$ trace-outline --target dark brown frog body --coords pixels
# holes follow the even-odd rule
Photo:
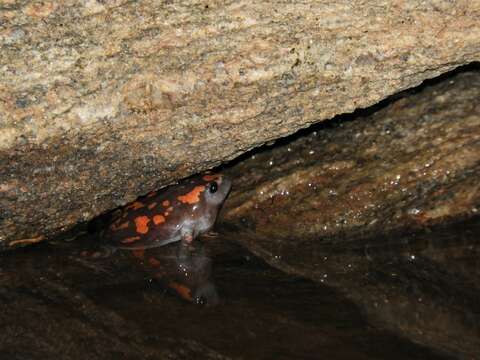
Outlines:
[[[144,249],[162,246],[180,240],[185,244],[189,244],[200,234],[207,231],[214,225],[218,212],[230,189],[231,181],[222,175],[209,173],[193,177],[173,186],[149,194],[126,206],[115,213],[102,237],[108,244],[121,249]]]

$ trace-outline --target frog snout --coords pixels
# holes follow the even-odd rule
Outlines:
[[[231,188],[232,182],[230,178],[224,175],[223,174],[220,180],[220,188],[221,188],[223,193],[227,196]]]

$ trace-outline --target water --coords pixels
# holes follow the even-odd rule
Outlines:
[[[88,242],[78,241],[66,244],[45,244],[2,255],[0,301],[2,305],[0,346],[3,356],[9,359],[155,359],[161,358],[184,359],[190,358],[263,359],[441,359],[453,358],[433,348],[417,345],[402,334],[393,332],[370,322],[365,316],[365,309],[348,299],[343,293],[319,283],[278,271],[221,235],[215,239],[206,239],[204,248],[206,255],[214,263],[210,278],[217,290],[220,301],[216,306],[195,305],[178,297],[176,293],[153,278],[154,273],[148,271],[123,253],[103,259],[84,259],[79,254],[81,249],[89,246]],[[475,221],[460,231],[454,227],[442,230],[442,240],[438,232],[432,234],[432,240],[452,248],[458,239],[459,246],[477,247],[476,236],[479,222]],[[161,252],[176,251],[174,246]],[[464,269],[456,258],[457,269]],[[373,253],[378,257],[381,252],[377,249]],[[467,229],[473,237],[465,236]]]

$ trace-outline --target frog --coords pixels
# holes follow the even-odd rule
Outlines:
[[[208,231],[213,227],[220,209],[228,195],[231,187],[231,179],[219,173],[206,172],[184,180],[175,185],[156,191],[151,192],[118,210],[113,214],[102,236],[105,243],[114,248],[126,250],[138,250],[159,247],[175,242],[180,241],[183,246],[187,247],[200,235]]]

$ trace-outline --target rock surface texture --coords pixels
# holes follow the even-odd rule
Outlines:
[[[406,93],[386,106],[370,114],[347,116],[318,125],[304,136],[268,147],[228,169],[235,181],[224,211],[224,226],[230,233],[223,236],[237,241],[278,269],[334,287],[360,306],[373,322],[402,334],[416,342],[444,351],[458,358],[477,358],[480,347],[480,307],[478,300],[480,278],[479,251],[479,228],[459,225],[449,237],[435,227],[461,218],[478,218],[480,204],[480,71],[462,73]],[[411,231],[426,228],[435,229],[429,240]]]
[[[480,59],[480,1],[377,1],[265,2],[243,1],[216,2],[208,1],[50,1],[38,2],[6,0],[0,6],[0,245],[6,248],[39,241],[154,189],[201,170],[213,167],[259,145],[338,114],[369,106],[392,94],[459,66]]]
[[[480,200],[480,71],[462,73],[417,90],[416,94],[405,94],[387,106],[379,105],[377,110],[372,108],[364,114],[348,116],[322,124],[315,129],[281,141],[276,146],[268,147],[235,165],[227,171],[235,181],[224,211],[226,221],[241,223],[243,227],[252,229],[256,235],[283,240],[288,244],[291,240],[333,243],[436,225],[478,215]]]

